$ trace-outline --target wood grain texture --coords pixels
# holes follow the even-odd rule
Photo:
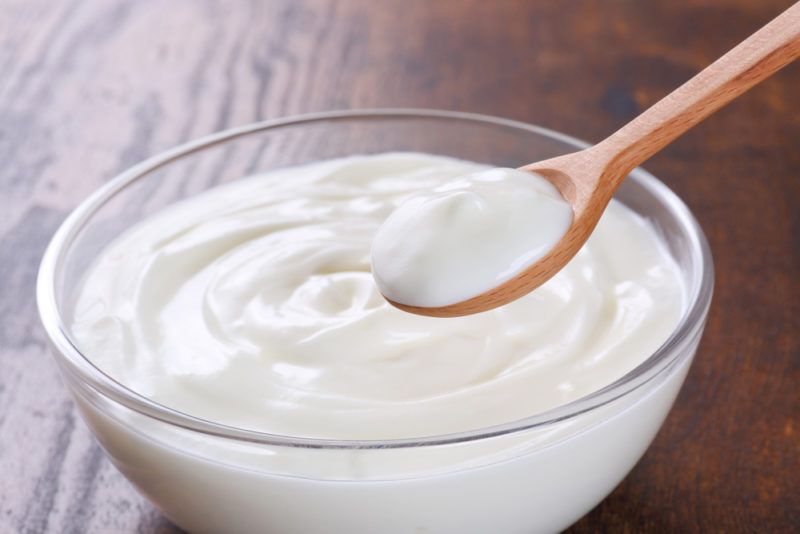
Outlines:
[[[0,533],[166,533],[176,531],[118,475],[99,450],[73,408],[46,347],[33,302],[34,271],[48,238],[65,214],[96,187],[132,163],[178,143],[220,129],[261,119],[335,108],[386,106],[436,107],[489,113],[537,123],[597,142],[792,4],[776,0],[597,1],[367,0],[170,0],[1,0],[0,5],[0,441]],[[611,496],[572,528],[572,532],[792,532],[800,523],[800,285],[800,149],[800,68],[792,65],[667,148],[646,166],[687,200],[709,236],[717,267],[716,295],[697,359],[671,415],[642,461]]]

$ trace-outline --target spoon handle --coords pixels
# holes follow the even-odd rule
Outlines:
[[[800,2],[798,2],[695,76],[595,147],[607,153],[605,173],[606,177],[620,181],[632,170],[706,117],[800,56]]]

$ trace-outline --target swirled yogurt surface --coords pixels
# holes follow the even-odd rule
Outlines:
[[[537,174],[509,168],[495,168],[476,172],[453,180],[431,190],[422,192],[406,201],[384,221],[376,233],[372,248],[372,267],[376,282],[382,294],[396,303],[424,307],[439,307],[462,302],[494,288],[513,277],[544,256],[564,236],[572,221],[573,210],[552,184]]]
[[[476,163],[419,153],[390,153],[344,158],[277,170],[216,188],[166,208],[126,231],[101,253],[87,273],[74,309],[71,330],[79,347],[100,369],[130,388],[176,410],[234,426],[296,436],[359,439],[405,438],[467,430],[515,420],[569,402],[610,384],[646,359],[672,333],[684,309],[685,291],[679,271],[650,224],[619,203],[612,202],[587,244],[563,270],[534,292],[504,307],[468,317],[441,319],[407,314],[389,305],[380,294],[370,271],[370,247],[377,229],[400,204],[422,191],[444,186],[458,177],[489,168]]]

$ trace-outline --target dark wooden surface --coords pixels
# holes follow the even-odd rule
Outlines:
[[[534,122],[593,141],[601,139],[788,6],[787,0],[533,1],[322,0],[316,1],[0,0],[0,506],[0,533],[25,532],[174,532],[174,528],[138,496],[107,461],[74,410],[46,348],[33,300],[35,272],[46,241],[67,212],[91,191],[130,164],[173,145],[213,131],[262,119],[331,108],[410,106],[470,110]],[[794,64],[703,124],[646,165],[688,201],[709,236],[716,260],[716,295],[698,356],[673,412],[643,460],[609,498],[571,529],[575,532],[791,532],[800,526],[800,284],[800,66]]]

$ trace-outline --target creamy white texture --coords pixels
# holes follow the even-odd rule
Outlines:
[[[402,304],[424,307],[438,307],[462,302],[494,288],[513,277],[544,256],[564,236],[572,221],[573,210],[552,184],[538,174],[507,168],[495,168],[466,175],[429,191],[424,191],[405,202],[389,216],[376,232],[372,247],[372,269],[378,288],[388,299]]]
[[[130,388],[177,410],[230,425],[288,435],[353,439],[402,438],[459,431],[518,419],[579,398],[616,380],[648,357],[672,332],[683,310],[684,290],[679,271],[648,223],[613,201],[588,243],[562,271],[535,292],[502,308],[469,317],[440,319],[411,315],[391,307],[380,295],[370,272],[370,246],[377,228],[400,204],[419,191],[436,188],[459,176],[487,168],[474,163],[424,154],[391,153],[340,159],[276,171],[220,187],[167,208],[125,232],[101,254],[87,274],[75,308],[72,331],[80,347],[97,366]]]

